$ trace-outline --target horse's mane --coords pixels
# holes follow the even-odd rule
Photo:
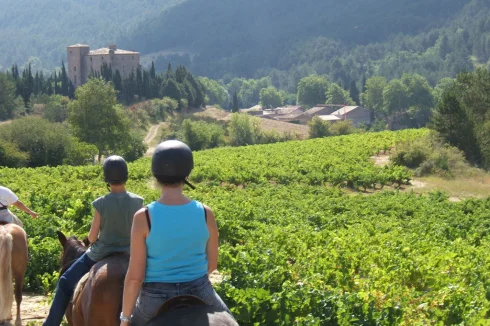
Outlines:
[[[73,263],[87,251],[87,247],[84,246],[83,243],[74,236],[71,236],[67,238],[61,258],[61,266],[62,266],[60,274],[61,276],[69,268],[70,268]]]

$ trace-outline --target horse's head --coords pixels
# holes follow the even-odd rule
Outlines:
[[[61,232],[57,230],[57,235],[60,242],[63,248],[63,252],[61,258],[61,264],[62,270],[61,274],[67,269],[81,256],[85,253],[88,248],[89,243],[87,238],[82,241],[73,236],[67,237]]]

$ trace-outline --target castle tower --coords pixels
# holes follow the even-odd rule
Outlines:
[[[79,44],[67,46],[68,70],[68,76],[70,80],[75,88],[86,82],[87,76],[85,66],[85,62],[84,57],[88,55],[90,51],[90,47],[87,45]]]

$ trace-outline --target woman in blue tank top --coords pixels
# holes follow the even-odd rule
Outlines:
[[[129,267],[125,282],[123,302],[123,309],[121,313],[121,325],[127,325],[131,322],[135,326],[145,325],[155,314],[165,301],[179,295],[193,295],[202,299],[205,303],[222,311],[230,312],[226,305],[214,290],[207,275],[217,269],[218,251],[218,231],[215,218],[210,208],[197,201],[191,200],[182,193],[185,184],[194,187],[186,180],[193,168],[193,157],[190,148],[184,143],[174,140],[162,142],[156,147],[152,159],[152,172],[162,189],[160,198],[135,214],[131,237],[131,255]]]

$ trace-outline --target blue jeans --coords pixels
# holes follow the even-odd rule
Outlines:
[[[60,278],[57,285],[55,296],[50,309],[49,314],[46,320],[43,324],[43,326],[58,326],[60,325],[76,286],[79,281],[85,274],[89,272],[92,266],[96,263],[88,257],[86,253],[85,253],[67,270],[64,273]]]
[[[206,304],[214,307],[221,311],[225,311],[231,314],[230,310],[215,291],[212,286],[207,275],[193,281],[180,283],[144,283],[134,309],[132,324],[134,326],[142,326],[152,319],[160,307],[168,300],[179,295],[193,295],[198,297],[203,300]]]

